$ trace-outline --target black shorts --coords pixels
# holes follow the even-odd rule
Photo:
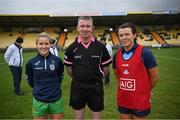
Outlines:
[[[123,107],[118,107],[118,111],[121,113],[126,114],[130,114],[134,115],[138,117],[144,117],[148,115],[149,113],[150,115],[151,110],[150,109],[144,110],[136,110]]]
[[[98,82],[94,84],[86,84],[78,82],[73,80],[71,84],[70,101],[70,107],[71,105],[73,109],[78,110],[79,110],[85,107],[86,105],[87,104],[89,108],[90,109],[95,112],[99,112],[103,110],[104,108],[104,96],[103,85],[102,81]]]

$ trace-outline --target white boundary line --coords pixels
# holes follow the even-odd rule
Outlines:
[[[6,62],[2,62],[4,63],[0,63],[0,65],[7,64]],[[29,59],[26,58],[22,60],[24,60],[25,61]]]
[[[159,58],[169,59],[173,60],[180,61],[180,58],[168,57],[166,56],[154,55]],[[5,64],[7,63],[0,63],[0,65]],[[25,62],[27,59],[24,59]]]
[[[160,58],[169,59],[173,60],[180,61],[180,58],[169,57],[165,56],[155,55],[155,56]]]

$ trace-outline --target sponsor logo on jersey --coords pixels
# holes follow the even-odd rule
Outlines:
[[[77,55],[73,57],[76,59],[81,59],[82,57],[82,55]]]
[[[122,64],[123,67],[129,67],[129,64]]]
[[[99,58],[101,57],[97,55],[93,55],[90,57],[95,58]]]
[[[37,66],[40,62],[40,60],[36,62],[35,65]]]
[[[34,69],[39,70],[43,69],[43,67],[42,67],[38,67]]]
[[[136,83],[135,79],[134,79],[120,78],[120,89],[130,91],[135,91],[135,81]]]

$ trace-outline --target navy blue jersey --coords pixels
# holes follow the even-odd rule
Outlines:
[[[111,59],[108,52],[106,48],[103,44],[98,41],[93,39],[86,45],[81,42],[77,40],[69,46],[70,47],[66,50],[64,60],[64,64],[68,66],[72,66],[72,70],[73,80],[76,80],[80,82],[87,83],[92,83],[96,82],[103,77],[103,73],[101,69],[101,68],[110,64],[111,63]]]
[[[154,67],[158,65],[157,64],[152,52],[148,49],[147,48],[143,48],[142,53],[142,60],[146,68],[149,69]],[[131,58],[136,48],[137,48],[138,44],[135,43],[133,47],[132,47],[127,53],[122,46],[121,50],[122,48],[123,58],[125,60],[127,60]],[[113,69],[116,69],[116,57],[118,50],[113,57]]]
[[[40,101],[45,102],[52,102],[58,100],[61,96],[62,93],[61,88],[61,83],[63,78],[64,68],[63,64],[60,58],[55,56],[51,54],[49,54],[46,58],[38,54],[38,55],[30,60],[26,65],[26,78],[29,84],[33,89],[33,94],[34,98]]]

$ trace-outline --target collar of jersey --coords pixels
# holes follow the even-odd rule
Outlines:
[[[49,54],[49,55],[45,57],[41,55],[40,54],[39,52],[38,55],[39,56],[44,59],[46,58],[46,59],[50,57],[52,55],[50,51]]]
[[[82,37],[80,35],[78,38],[78,43],[80,43],[87,49],[91,43],[92,42],[96,41],[94,39],[94,37],[92,37],[91,36],[90,41],[89,40],[87,44],[86,44],[82,41]]]
[[[78,43],[83,42],[82,39],[82,37],[80,35],[78,38]],[[91,37],[89,42],[92,41],[94,42],[94,37]]]
[[[135,52],[133,51],[137,48],[138,44],[136,43],[135,42],[133,46],[129,51],[125,51],[124,47],[122,47],[122,51],[123,53],[127,53],[127,54],[131,52]]]

